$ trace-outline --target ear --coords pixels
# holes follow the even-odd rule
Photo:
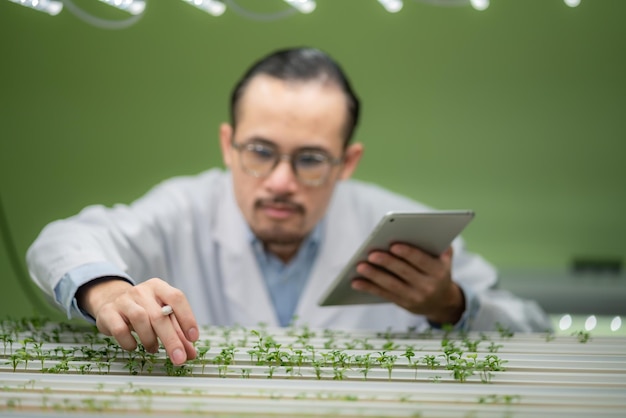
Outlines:
[[[348,146],[346,150],[342,170],[340,174],[340,179],[344,180],[350,178],[356,169],[364,151],[364,147],[362,143],[355,143]]]
[[[231,143],[233,132],[232,126],[227,123],[221,123],[219,132],[220,142],[220,146],[221,148],[223,161],[226,167],[230,168],[232,163],[231,158]]]

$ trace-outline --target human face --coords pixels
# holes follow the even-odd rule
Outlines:
[[[300,243],[324,215],[337,181],[349,177],[355,169],[362,152],[361,144],[352,144],[344,150],[344,129],[347,117],[346,97],[337,86],[319,81],[303,82],[289,82],[264,75],[260,75],[253,78],[246,88],[237,109],[237,124],[235,132],[229,124],[221,125],[220,138],[224,161],[232,172],[236,199],[244,217],[255,234],[270,250],[287,261],[295,253]],[[252,176],[241,167],[239,152],[232,146],[233,142],[237,144],[263,143],[273,145],[280,154],[291,154],[305,149],[323,151],[333,158],[341,158],[342,162],[334,167],[324,183],[319,185],[306,185],[298,180],[288,160],[282,159],[267,176],[259,178]]]

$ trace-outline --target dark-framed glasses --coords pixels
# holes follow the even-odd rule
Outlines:
[[[289,161],[296,178],[303,184],[310,186],[320,186],[326,182],[334,166],[339,165],[343,160],[343,158],[334,158],[324,151],[303,149],[290,154],[280,154],[273,145],[255,142],[240,144],[231,141],[232,145],[240,154],[240,161],[242,169],[247,173],[258,178],[266,177],[273,171],[280,161],[284,160]]]

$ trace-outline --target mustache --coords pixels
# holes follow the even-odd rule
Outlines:
[[[279,206],[288,209],[296,211],[300,213],[305,213],[305,208],[298,203],[293,201],[285,196],[277,196],[272,198],[258,199],[256,200],[254,205],[256,209],[257,209],[269,206]]]

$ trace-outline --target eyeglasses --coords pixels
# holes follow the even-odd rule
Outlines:
[[[320,186],[326,182],[334,166],[340,164],[344,158],[333,158],[324,151],[314,150],[301,150],[291,154],[281,154],[277,152],[276,148],[270,145],[256,142],[242,144],[238,144],[232,141],[232,146],[240,153],[240,161],[242,169],[247,173],[258,178],[266,177],[273,171],[280,161],[285,160],[289,161],[296,178],[303,184],[310,186]]]

